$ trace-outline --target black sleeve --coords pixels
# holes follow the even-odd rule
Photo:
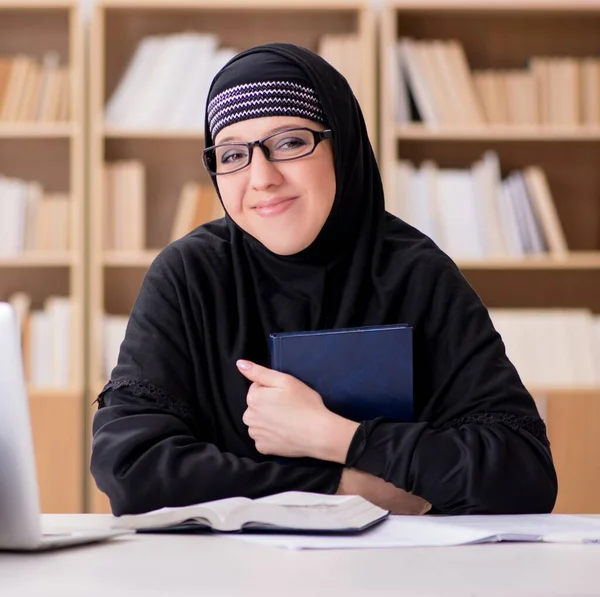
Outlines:
[[[436,256],[436,264],[428,273],[431,284],[419,284],[418,290],[423,306],[415,327],[415,379],[416,423],[400,423],[379,419],[362,423],[352,441],[345,464],[378,476],[429,501],[433,507],[432,512],[449,514],[492,513],[543,513],[552,511],[557,493],[557,480],[545,428],[532,398],[523,385],[515,369],[506,356],[504,344],[493,326],[487,309],[454,265],[444,257]]]
[[[131,314],[117,365],[99,398],[99,409],[94,417],[91,472],[99,489],[107,494],[114,514],[139,513],[167,506],[180,506],[234,496],[256,497],[291,490],[334,493],[338,487],[343,466],[331,463],[314,466],[304,466],[270,461],[260,462],[220,451],[216,446],[203,440],[198,431],[201,426],[191,400],[195,392],[184,318],[179,302],[181,289],[172,280],[173,250],[167,255],[161,255],[149,269]]]

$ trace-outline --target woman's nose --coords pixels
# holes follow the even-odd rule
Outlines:
[[[282,176],[276,164],[267,160],[261,148],[254,146],[253,151],[252,159],[249,166],[250,170],[250,183],[253,188],[260,190],[281,184]]]

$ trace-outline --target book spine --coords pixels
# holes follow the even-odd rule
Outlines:
[[[281,346],[281,339],[276,337],[270,337],[270,351],[271,359],[270,368],[279,371],[281,366],[281,360],[280,356]]]

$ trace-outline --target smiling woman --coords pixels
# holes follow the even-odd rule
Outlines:
[[[556,477],[543,422],[510,361],[484,305],[451,261],[427,236],[385,212],[381,181],[360,108],[346,80],[326,62],[308,50],[287,44],[269,44],[250,49],[233,58],[214,78],[208,97],[203,160],[226,211],[226,217],[202,226],[164,249],[149,269],[133,309],[117,365],[101,395],[95,419],[91,469],[99,488],[108,494],[114,514],[132,513],[235,496],[257,497],[289,490],[358,494],[395,513],[503,513],[551,511],[556,497]],[[268,368],[270,333],[400,323],[413,327],[415,421],[409,423],[381,418],[353,422],[329,411],[318,393],[299,380]]]

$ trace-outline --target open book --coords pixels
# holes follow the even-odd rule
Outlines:
[[[248,498],[236,497],[182,507],[164,508],[142,514],[132,515],[125,515],[115,518],[113,526],[117,528],[134,529],[140,531],[171,531],[201,529],[206,528],[222,532],[254,530],[288,532],[352,533],[361,531],[385,519],[390,513],[374,505],[360,496],[347,496],[327,495],[304,492],[287,492],[253,500]]]

